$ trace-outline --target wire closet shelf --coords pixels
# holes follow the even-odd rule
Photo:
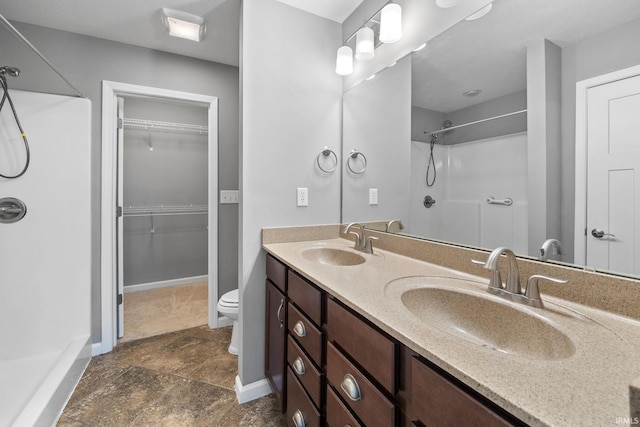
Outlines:
[[[124,128],[137,129],[149,131],[179,132],[203,135],[208,135],[208,126],[191,124],[160,121],[130,118],[123,118],[122,120]]]
[[[181,205],[167,206],[161,205],[159,206],[129,206],[123,208],[123,216],[128,217],[157,216],[193,215],[202,215],[208,213],[208,205]]]

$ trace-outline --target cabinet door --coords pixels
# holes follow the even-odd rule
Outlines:
[[[286,297],[270,280],[266,280],[266,338],[265,361],[265,374],[278,401],[280,406],[280,410],[284,413],[286,398],[284,392],[286,388],[286,374],[285,370],[286,362]]]

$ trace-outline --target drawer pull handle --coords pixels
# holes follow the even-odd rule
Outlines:
[[[346,374],[343,379],[340,386],[342,390],[346,393],[349,398],[354,401],[358,401],[361,400],[361,394],[360,389],[356,380],[351,374]]]
[[[279,320],[281,329],[283,327],[284,323],[283,319],[281,319],[281,312],[284,305],[284,299],[282,298],[279,306],[277,312],[277,319]]]
[[[303,360],[299,357],[297,357],[293,364],[294,369],[298,375],[304,375],[305,373],[305,366]]]
[[[294,326],[293,330],[298,337],[302,337],[301,338],[306,336],[306,329],[304,325],[301,321],[298,321]]]
[[[300,410],[296,410],[293,415],[292,418],[293,422],[296,427],[305,427],[305,421],[302,413]]]

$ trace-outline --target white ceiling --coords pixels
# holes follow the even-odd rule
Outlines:
[[[362,0],[276,0],[305,11],[334,21],[342,24],[346,18],[364,1]]]
[[[95,37],[230,65],[239,66],[239,40],[240,0],[73,0],[0,0],[0,13],[7,19]],[[169,37],[161,22],[160,12],[163,7],[191,13],[205,18],[207,27],[204,40],[200,43]],[[364,0],[277,0],[286,4],[334,21],[342,23]]]
[[[0,13],[7,19],[66,31],[183,55],[235,66],[239,65],[239,40],[240,0],[107,0],[0,0]],[[206,18],[207,29],[204,40],[200,43],[168,36],[161,22],[161,11],[163,7],[179,10]]]
[[[413,54],[412,61],[412,78],[413,104],[436,111],[449,112],[518,91],[526,89],[526,46],[546,38],[562,48],[640,18],[640,1],[631,0],[494,0],[494,5],[489,15],[474,21],[463,21],[432,40],[424,50]],[[461,93],[471,89],[481,89],[484,93],[473,98],[462,97]]]

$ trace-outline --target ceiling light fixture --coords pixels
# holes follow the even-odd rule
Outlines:
[[[487,14],[492,8],[492,3],[490,3],[485,6],[476,12],[466,18],[465,19],[465,20],[470,21],[475,20],[481,18]]]
[[[463,96],[468,97],[473,97],[478,95],[483,91],[479,89],[472,89],[474,90],[469,90],[462,93]]]
[[[203,40],[206,29],[204,18],[189,13],[165,8],[162,8],[162,20],[169,35],[175,37],[186,39],[199,42]]]
[[[355,58],[360,61],[369,61],[375,58],[376,39],[374,29],[379,23],[380,31],[378,40],[383,43],[392,43],[398,41],[402,36],[402,13],[401,6],[392,2],[388,2],[385,6],[380,9],[363,24],[360,28],[344,41],[343,46],[339,48],[336,57],[336,73],[340,75],[350,75],[353,71],[353,49],[348,45],[355,37]]]

